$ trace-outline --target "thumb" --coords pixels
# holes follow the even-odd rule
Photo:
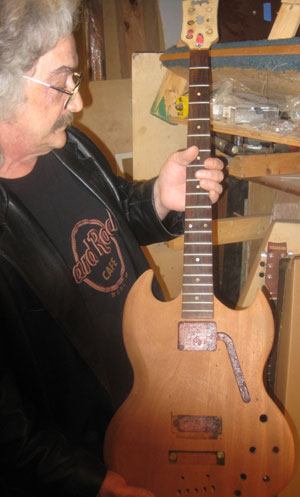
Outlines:
[[[193,146],[187,148],[187,149],[180,151],[176,153],[177,157],[177,161],[179,165],[181,165],[185,166],[189,163],[195,159],[199,151],[197,146],[193,145]]]

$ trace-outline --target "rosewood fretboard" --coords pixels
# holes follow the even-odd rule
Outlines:
[[[183,278],[182,309],[182,319],[190,319],[213,318],[213,276],[212,253],[212,208],[208,193],[199,187],[199,181],[195,177],[196,170],[203,168],[205,159],[210,156],[211,150],[210,115],[210,79],[209,54],[208,50],[190,50],[189,90],[189,109],[187,146],[196,145],[199,150],[197,158],[187,167],[184,251]]]

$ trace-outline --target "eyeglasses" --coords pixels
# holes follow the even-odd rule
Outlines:
[[[67,90],[64,88],[58,87],[42,81],[38,79],[25,75],[23,75],[23,78],[33,81],[65,94],[69,96],[66,101],[64,105],[64,109],[68,109],[67,108],[74,97],[77,93],[78,93],[80,85],[83,79],[83,73],[74,72],[72,75],[73,81],[75,85],[72,91]]]

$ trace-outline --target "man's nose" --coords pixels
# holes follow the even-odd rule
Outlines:
[[[67,110],[68,110],[73,113],[79,112],[82,110],[83,106],[83,102],[79,91],[73,97],[67,108]]]

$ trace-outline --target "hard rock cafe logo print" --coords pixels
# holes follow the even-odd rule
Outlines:
[[[73,267],[73,276],[77,284],[85,283],[96,290],[102,292],[112,292],[118,289],[123,281],[125,270],[125,266],[119,245],[113,234],[118,228],[108,210],[108,218],[104,223],[94,219],[90,220],[86,219],[78,222],[75,226],[72,232],[72,248],[75,260],[75,264]]]

